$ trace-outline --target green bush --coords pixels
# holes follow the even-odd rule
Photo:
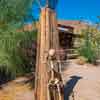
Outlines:
[[[20,26],[21,26],[23,22],[26,17],[32,17],[28,12],[32,6],[32,4],[33,0],[0,0],[0,81],[3,77],[2,78],[3,74],[5,77],[13,79],[14,78],[18,75],[21,75],[25,73],[30,71],[30,68],[25,66],[27,65],[25,64],[26,62],[28,67],[29,61],[23,59],[25,58],[23,54],[23,57],[21,53],[20,45],[19,45],[21,41],[25,41],[23,45],[29,44],[29,42],[37,38],[36,37],[37,32],[17,32],[17,28],[18,30]],[[27,40],[28,42],[26,42]]]
[[[25,41],[23,43],[23,45],[29,44],[29,41],[35,40],[36,38],[36,34],[38,33],[34,31],[32,32],[17,32],[15,27],[11,26],[9,26],[6,30],[2,29],[0,29],[0,73],[5,72],[8,77],[9,74],[11,78],[15,78],[18,75],[23,75],[25,73],[30,71],[30,68],[27,64],[27,68],[25,64],[26,62],[26,60],[24,60],[22,54],[21,56],[21,52],[20,45],[19,45],[21,41]],[[29,63],[28,61],[27,63]]]
[[[95,44],[96,41],[94,39],[93,34],[95,34],[89,31],[91,30],[87,29],[84,31],[83,32],[83,39],[80,47],[79,52],[80,55],[85,57],[86,58],[88,62],[93,63],[97,62],[96,61],[97,55],[97,48]]]

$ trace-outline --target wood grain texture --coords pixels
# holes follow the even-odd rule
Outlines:
[[[50,48],[58,49],[59,45],[58,35],[57,28],[56,19],[56,15],[54,11],[49,8],[45,7],[47,8],[43,8],[41,12],[40,25],[40,30],[41,30],[39,34],[38,35],[38,40],[37,55],[36,73],[35,86],[35,92],[36,100],[48,100],[48,93],[47,95],[48,91],[47,92],[49,77],[48,71],[49,69],[46,62],[47,62],[47,57],[48,55],[47,50],[48,52]]]

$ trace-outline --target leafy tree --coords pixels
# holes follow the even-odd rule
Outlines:
[[[10,79],[11,77],[11,79],[16,77],[16,76],[24,73],[27,72],[27,68],[25,64],[25,60],[23,60],[23,57],[21,53],[20,54],[21,50],[19,45],[21,41],[23,41],[28,41],[27,43],[25,42],[24,43],[23,45],[29,44],[30,42],[29,41],[34,41],[32,40],[36,39],[36,36],[37,32],[36,31],[28,32],[17,32],[18,29],[21,25],[25,17],[27,17],[27,13],[30,9],[32,5],[33,0],[0,0],[0,75],[5,74],[5,76],[9,76]],[[28,72],[30,71],[28,68]],[[31,42],[31,43],[31,45],[33,43]],[[30,63],[28,62],[27,62],[28,64]]]
[[[19,22],[19,21],[23,20],[23,19],[26,15],[28,11],[32,6],[32,0],[0,0],[0,22],[5,23],[11,22],[9,23],[14,22]]]

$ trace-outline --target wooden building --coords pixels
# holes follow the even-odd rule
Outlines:
[[[62,21],[58,21],[58,27],[59,35],[59,39],[60,47],[66,49],[73,49],[77,47],[78,47],[78,40],[79,40],[81,35],[80,34],[81,30],[86,29],[86,27],[87,27],[85,23],[78,21],[73,21],[67,20],[69,21],[65,20],[65,22],[63,19]]]
[[[85,23],[75,20],[76,21],[66,20],[58,20],[58,25],[59,39],[60,47],[66,49],[71,49],[77,47],[77,41],[78,41],[80,37],[80,33],[82,29],[86,29],[86,27],[87,27]],[[31,31],[37,28],[39,29],[39,22],[37,22],[35,27],[35,23],[33,26],[33,24],[29,24],[29,23],[24,25],[23,30],[26,31]]]
[[[66,49],[73,48],[74,38],[75,40],[75,35],[73,34],[74,30],[74,28],[70,26],[67,26],[59,24],[58,25],[59,39],[60,46],[61,48]]]

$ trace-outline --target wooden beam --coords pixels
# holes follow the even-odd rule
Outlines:
[[[48,53],[47,55],[46,51],[49,51],[50,48],[57,49],[58,49],[59,45],[58,35],[57,28],[56,17],[54,16],[56,16],[54,11],[47,7],[45,9],[44,7],[41,11],[40,26],[40,30],[41,30],[39,34],[38,32],[38,40],[37,55],[36,73],[35,84],[35,94],[36,100],[48,100],[48,93],[47,95],[48,91],[47,89],[48,87],[49,77],[48,70],[49,72],[49,67],[47,65],[47,59]]]

